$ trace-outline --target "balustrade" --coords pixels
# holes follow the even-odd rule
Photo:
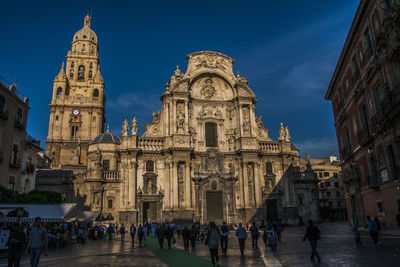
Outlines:
[[[279,143],[274,141],[263,141],[259,142],[259,149],[263,151],[271,152],[276,153],[280,152],[280,150]]]
[[[103,179],[120,179],[120,171],[116,170],[111,170],[113,171],[108,170],[110,171],[103,171]]]
[[[152,150],[150,151],[158,150],[162,150],[164,147],[164,142],[163,138],[145,137],[138,137],[138,148],[142,149],[143,150]]]

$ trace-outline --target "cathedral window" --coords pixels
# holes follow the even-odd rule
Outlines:
[[[147,161],[146,164],[146,172],[154,172],[154,162],[152,161]]]
[[[92,78],[92,70],[89,70],[88,74],[88,78]]]
[[[74,76],[74,71],[72,68],[70,71],[70,78],[73,78]]]
[[[108,199],[108,208],[111,209],[113,208],[113,200],[112,199]]]
[[[98,89],[94,89],[93,92],[93,97],[99,97],[99,90]]]
[[[205,125],[205,131],[206,147],[216,147],[218,146],[217,137],[217,124],[213,122],[206,122]]]
[[[56,122],[57,120],[58,122],[59,117],[57,114],[55,117]]]
[[[93,67],[93,63],[90,63],[89,66],[90,69],[94,68]]]
[[[73,68],[74,68],[74,62],[71,62],[70,67]]]
[[[61,95],[62,93],[62,89],[60,86],[57,90],[57,95]]]
[[[84,76],[85,68],[83,65],[80,65],[78,69],[78,75],[77,79],[78,81],[82,81],[84,80]]]
[[[72,126],[71,129],[71,137],[77,138],[78,136],[78,126]]]
[[[109,166],[110,164],[109,160],[104,160],[102,161],[103,169],[103,170],[108,171],[109,170]]]

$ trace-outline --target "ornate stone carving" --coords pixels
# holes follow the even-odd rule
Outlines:
[[[131,128],[132,126],[132,132],[131,130],[132,135],[137,135],[138,129],[137,120],[135,116],[132,121]]]
[[[129,125],[127,121],[127,119],[125,119],[123,123],[123,130],[121,132],[123,136],[128,136]]]
[[[152,194],[153,192],[153,183],[152,179],[149,179],[148,181],[147,190],[148,194]]]
[[[236,78],[238,79],[239,83],[242,83],[247,85],[248,83],[248,79],[244,77],[240,76],[239,70],[238,72],[237,70],[237,74]]]
[[[215,93],[215,89],[213,85],[212,86],[213,82],[211,78],[207,78],[205,81],[205,85],[203,87],[200,92],[206,99],[210,99]]]
[[[280,126],[279,135],[278,140],[280,141],[284,141],[285,139],[285,130],[283,126],[283,124],[281,121]]]
[[[184,203],[184,187],[185,169],[185,165],[184,163],[180,163],[178,166],[178,202],[180,205],[183,201]]]
[[[245,167],[247,167],[248,183],[249,200],[251,203],[253,198],[253,196],[252,198],[253,194],[253,166],[250,164],[249,164]]]
[[[234,111],[236,110],[232,107],[227,107],[226,110],[226,116],[229,120],[233,120],[234,116]]]
[[[244,135],[250,135],[250,124],[251,126],[250,120],[250,116],[248,107],[244,107],[242,108],[243,120],[243,124],[242,124]]]
[[[288,142],[290,141],[291,137],[289,133],[289,130],[287,126],[286,125],[285,132],[285,141]]]
[[[161,119],[161,112],[153,112],[152,115],[152,124],[159,124]]]
[[[201,111],[199,112],[199,116],[202,118],[216,118],[221,119],[223,116],[220,108],[216,105],[209,105],[205,104],[207,105],[203,105]]]
[[[270,140],[272,140],[269,137],[269,131],[267,128],[266,130],[262,121],[262,116],[256,116],[257,134],[258,137],[263,139]]]
[[[219,68],[223,70],[227,70],[226,69],[229,65],[229,63],[224,59],[216,54],[211,52],[208,52],[203,55],[196,58],[195,61],[197,63],[196,66],[197,67]]]

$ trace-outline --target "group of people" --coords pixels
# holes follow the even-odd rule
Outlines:
[[[364,226],[360,226],[357,218],[355,218],[353,225],[353,230],[357,247],[362,247],[361,236],[361,230],[364,229],[368,229],[369,233],[374,244],[377,245],[379,244],[379,231],[381,231],[381,227],[379,219],[377,217],[373,218],[369,216],[367,216],[367,224]]]

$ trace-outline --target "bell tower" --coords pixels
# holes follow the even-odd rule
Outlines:
[[[66,60],[66,64],[63,62],[60,70],[53,82],[53,89],[52,98],[50,106],[50,116],[48,134],[46,142],[46,154],[52,161],[52,168],[63,168],[80,170],[78,168],[87,166],[87,154],[88,144],[98,135],[103,132],[105,117],[105,107],[104,82],[100,70],[100,65],[98,55],[99,46],[97,36],[91,28],[91,17],[87,14],[84,19],[84,23],[83,28],[76,32],[71,43],[71,50],[67,52]]]

